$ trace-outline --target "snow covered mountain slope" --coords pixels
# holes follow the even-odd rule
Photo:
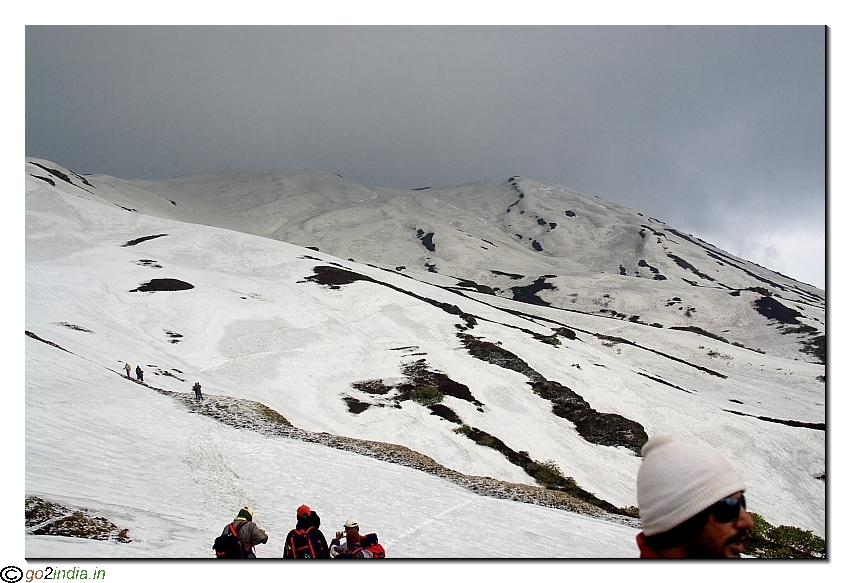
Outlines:
[[[731,255],[639,212],[561,187],[520,177],[449,187],[405,191],[363,187],[330,173],[269,173],[225,172],[153,182],[130,182],[107,176],[88,176],[85,188],[98,198],[146,214],[247,232],[318,249],[338,257],[390,267],[422,280],[433,272],[450,276],[459,287],[526,302],[585,312],[620,320],[703,330],[748,347],[787,358],[819,362],[812,353],[825,336],[825,292]],[[46,173],[35,166],[31,174]]]
[[[373,266],[244,231],[291,217],[257,209],[255,190],[227,198],[225,183],[210,210],[171,183],[127,183],[114,178],[81,176],[48,161],[28,159],[26,174],[26,493],[64,506],[89,508],[129,531],[130,544],[27,535],[27,556],[207,556],[210,542],[239,506],[252,502],[281,548],[295,506],[307,502],[332,526],[352,513],[377,530],[394,556],[450,556],[429,529],[439,528],[437,505],[461,521],[524,523],[528,528],[527,546],[512,540],[467,549],[469,556],[509,556],[521,547],[531,556],[632,556],[636,522],[617,510],[635,504],[634,481],[640,459],[636,453],[647,434],[676,433],[719,449],[745,478],[750,506],[774,524],[788,524],[825,533],[825,394],[822,365],[807,361],[775,326],[760,323],[763,346],[730,344],[747,333],[740,322],[726,341],[694,331],[652,326],[590,311],[524,302],[459,283],[460,277],[376,260]],[[597,498],[597,507],[548,500],[536,485],[547,462]],[[588,298],[606,277],[621,287],[618,299],[647,307],[646,285],[664,280],[590,273],[575,277],[575,293]],[[327,208],[356,195],[356,187],[327,177],[301,176]],[[720,312],[743,297],[706,287],[692,287],[694,314]],[[498,266],[513,269],[542,253],[506,244]],[[365,230],[374,211],[365,202],[362,214],[342,204],[337,211]],[[465,229],[452,252],[476,270]],[[124,362],[145,369],[145,385],[121,378]],[[824,308],[800,301],[808,315],[798,317],[815,328]],[[208,397],[202,407],[186,397],[197,379]],[[302,213],[311,199],[297,196],[289,206]],[[341,226],[336,232],[350,251],[355,243]],[[800,293],[806,286],[784,282],[785,294]],[[175,182],[213,184],[211,176]],[[706,315],[704,333],[720,325]],[[229,229],[214,226],[218,220],[233,220]],[[363,495],[340,497],[349,486]],[[378,488],[380,504],[367,493]]]

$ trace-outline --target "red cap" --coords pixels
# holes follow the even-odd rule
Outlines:
[[[296,514],[298,516],[309,516],[311,513],[311,509],[306,505],[302,505],[297,509]]]

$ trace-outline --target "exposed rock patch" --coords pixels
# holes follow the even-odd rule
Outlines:
[[[74,354],[59,345],[51,341],[46,340],[41,338],[35,334],[29,331],[25,331],[25,335],[39,341],[69,353]]]
[[[550,303],[539,298],[536,294],[544,290],[553,290],[557,289],[554,285],[546,281],[546,279],[556,277],[552,275],[545,275],[540,277],[531,284],[524,286],[516,286],[509,288],[513,293],[513,299],[521,302],[549,307]]]
[[[764,416],[760,416],[752,415],[732,410],[723,410],[726,412],[741,416],[753,417],[763,421],[781,424],[793,427],[805,428],[814,430],[825,431],[826,427],[825,423],[811,423],[792,420],[786,420],[776,419]]]
[[[25,525],[27,534],[39,535],[63,536],[99,540],[111,540],[123,543],[131,542],[128,533],[128,529],[121,529],[105,518],[97,516],[92,516],[92,511],[84,508],[74,509],[34,496],[25,498]]]
[[[44,181],[48,183],[52,186],[55,186],[55,182],[51,178],[33,174],[29,175],[33,177]]]
[[[62,322],[58,322],[55,324],[63,326],[69,329],[90,333],[94,332],[81,326],[66,322]]]
[[[134,246],[142,242],[146,241],[165,236],[168,235],[164,233],[155,235],[147,236],[131,240],[120,246],[125,247]],[[130,208],[126,210],[131,210]]]
[[[586,440],[594,444],[627,447],[639,455],[641,448],[648,438],[647,434],[640,424],[613,413],[601,413],[593,409],[583,398],[567,387],[555,381],[548,380],[513,353],[499,346],[467,334],[459,333],[458,336],[464,346],[471,355],[484,361],[522,374],[529,378],[532,391],[553,403],[551,412],[574,423],[579,434]]]
[[[379,379],[355,382],[352,387],[367,394],[387,397],[383,399],[378,399],[370,403],[379,406],[391,405],[399,408],[402,401],[412,400],[422,402],[422,397],[427,393],[434,396],[439,401],[444,396],[451,396],[472,403],[482,412],[484,405],[473,396],[470,390],[466,385],[456,382],[444,373],[435,371],[429,369],[425,359],[419,359],[402,367],[402,372],[407,380],[394,384],[388,384],[384,381]],[[352,411],[352,406],[349,402],[349,396],[344,398]],[[436,402],[429,407],[436,406]],[[443,409],[436,410],[444,412]]]
[[[772,297],[768,296],[763,296],[754,301],[753,304],[757,312],[769,319],[777,321],[784,324],[793,324],[800,325],[798,318],[804,316],[799,312],[786,306]]]
[[[399,445],[364,440],[308,431],[295,427],[277,412],[261,404],[252,401],[207,395],[204,401],[196,401],[190,393],[181,393],[150,387],[158,392],[175,398],[193,413],[206,415],[230,426],[258,432],[265,435],[278,436],[322,445],[397,464],[434,475],[481,495],[570,511],[639,529],[639,520],[627,516],[610,513],[597,506],[568,493],[536,486],[506,482],[486,477],[466,475],[441,465],[429,457]]]
[[[169,278],[164,278],[162,279],[153,279],[148,282],[143,284],[137,288],[129,291],[134,292],[145,292],[168,291],[179,291],[192,289],[195,287],[191,284],[180,280]]]
[[[692,272],[701,278],[710,281],[715,281],[715,279],[701,272],[695,267],[685,260],[671,253],[667,253],[667,256],[671,258],[679,266]]]
[[[430,232],[426,234],[422,229],[417,229],[417,236],[428,251],[433,252],[435,251],[435,245],[433,241],[434,232]]]

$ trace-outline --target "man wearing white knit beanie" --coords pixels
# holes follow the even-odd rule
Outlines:
[[[747,530],[753,527],[752,519],[746,510],[744,495],[745,485],[728,461],[717,453],[705,447],[681,441],[671,435],[658,435],[651,438],[642,448],[643,460],[637,475],[637,495],[643,529],[636,538],[643,558],[740,558]]]

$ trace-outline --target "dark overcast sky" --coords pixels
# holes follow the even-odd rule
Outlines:
[[[228,169],[291,170],[303,168],[334,172],[363,185],[408,188],[449,185],[519,175],[561,185],[633,208],[762,265],[823,288],[825,284],[825,125],[826,35],[824,27],[160,27],[27,27],[25,35],[26,155],[46,158],[78,172],[107,174],[130,179],[153,179]]]

